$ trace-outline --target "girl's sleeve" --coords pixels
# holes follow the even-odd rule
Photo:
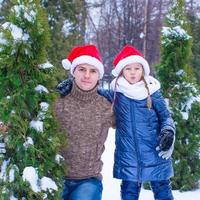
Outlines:
[[[152,105],[156,112],[158,116],[160,127],[161,133],[164,130],[168,130],[173,131],[174,135],[175,133],[175,125],[170,113],[167,107],[167,105],[160,91],[156,91],[152,96]]]

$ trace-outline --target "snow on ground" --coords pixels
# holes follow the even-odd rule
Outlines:
[[[113,161],[114,151],[115,146],[114,141],[115,132],[114,129],[110,129],[109,132],[107,140],[105,146],[106,148],[103,154],[102,161],[103,159],[104,164],[103,171],[102,169],[103,179],[103,188],[104,186],[103,192],[103,196],[102,200],[120,200],[120,180],[114,179],[112,176]],[[198,200],[200,197],[200,189],[198,189],[198,190],[186,192],[173,191],[174,199],[175,200]],[[139,200],[154,200],[153,195],[153,194],[150,190],[146,190],[142,189],[141,191]]]

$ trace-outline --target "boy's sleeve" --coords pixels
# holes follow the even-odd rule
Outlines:
[[[161,132],[165,130],[167,130],[172,131],[175,135],[175,125],[170,113],[167,107],[167,105],[160,91],[158,91],[152,95],[152,103],[153,107],[155,110],[158,116],[160,127]]]
[[[112,103],[113,99],[114,93],[112,90],[108,90],[104,89],[100,88],[102,89],[98,89],[98,94],[104,97],[110,102]]]

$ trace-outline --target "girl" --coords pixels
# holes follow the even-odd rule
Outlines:
[[[113,173],[115,178],[122,179],[121,190],[121,194],[122,200],[138,200],[141,186],[144,181],[149,181],[156,200],[172,200],[173,196],[171,190],[169,178],[174,175],[173,174],[171,155],[173,151],[175,131],[174,123],[171,117],[164,100],[159,90],[160,88],[160,83],[154,78],[149,76],[150,70],[149,65],[140,52],[135,48],[127,44],[116,57],[114,61],[114,68],[112,72],[115,77],[111,84],[111,88],[114,92],[113,103],[116,120],[116,144],[114,169]]]

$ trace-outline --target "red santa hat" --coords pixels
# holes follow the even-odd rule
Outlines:
[[[134,47],[130,45],[126,45],[119,53],[115,58],[114,63],[113,61],[114,67],[113,71],[112,69],[112,74],[116,77],[120,74],[121,70],[127,65],[133,63],[140,63],[143,67],[144,71],[144,75],[147,76],[148,76],[150,72],[150,68],[148,62],[145,60],[143,55]]]
[[[66,70],[70,70],[72,76],[77,65],[82,64],[88,64],[92,65],[99,70],[100,76],[100,78],[102,78],[104,73],[104,68],[100,54],[97,49],[95,45],[82,45],[84,46],[80,46],[76,47],[73,49],[72,50],[67,58],[62,60],[62,64],[63,66]]]

